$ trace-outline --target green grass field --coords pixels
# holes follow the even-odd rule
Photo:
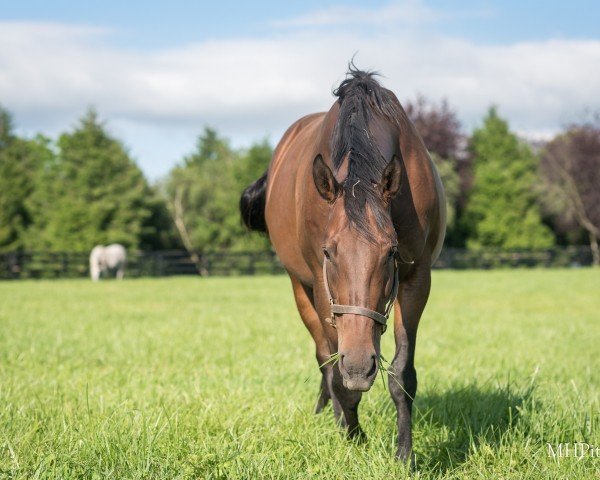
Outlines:
[[[287,277],[142,279],[93,284],[86,280],[0,282],[0,478],[273,478],[378,479],[408,476],[404,466],[394,461],[395,409],[380,377],[361,402],[361,423],[370,440],[364,446],[347,442],[334,423],[330,408],[320,416],[312,413],[320,377],[314,357],[312,342],[297,315]],[[600,271],[584,270],[523,270],[480,272],[435,272],[431,297],[420,326],[416,363],[420,381],[414,416],[414,443],[418,463],[413,478],[504,479],[570,478],[581,479],[600,477],[600,457],[551,458],[547,444],[583,442],[600,446]],[[382,349],[387,359],[392,357],[393,337],[386,333]]]

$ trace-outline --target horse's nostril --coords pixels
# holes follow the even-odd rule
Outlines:
[[[375,375],[375,374],[377,370],[377,358],[376,356],[372,356],[372,364],[371,368],[367,374],[367,377],[371,377],[371,376]]]
[[[343,366],[344,359],[345,355],[344,354],[340,354],[339,359],[340,368],[342,366]]]

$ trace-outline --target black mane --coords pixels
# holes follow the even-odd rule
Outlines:
[[[370,133],[369,124],[374,115],[380,116],[391,122],[397,123],[402,111],[390,92],[382,87],[375,78],[378,74],[374,72],[358,70],[351,62],[346,78],[333,93],[337,97],[340,108],[338,117],[331,140],[331,148],[334,170],[339,170],[345,157],[349,154],[348,173],[343,185],[345,202],[345,210],[351,224],[368,239],[373,238],[366,216],[366,206],[368,206],[374,215],[378,227],[382,228],[391,221],[382,205],[382,200],[374,185],[380,182],[388,161],[381,154]]]

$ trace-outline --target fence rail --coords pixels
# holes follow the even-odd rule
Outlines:
[[[247,275],[283,273],[284,269],[273,252],[212,253],[199,256],[201,262],[197,266],[186,251],[170,251],[138,252],[129,254],[125,276],[132,277],[186,275]],[[488,250],[476,251],[461,249],[445,248],[433,268],[439,269],[483,269],[517,267],[576,267],[592,265],[592,256],[589,247],[578,246],[535,251],[510,251]],[[72,278],[89,276],[88,253],[78,252],[11,252],[0,254],[0,279],[61,278]]]

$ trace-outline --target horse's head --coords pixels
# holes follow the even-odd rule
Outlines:
[[[365,391],[371,387],[377,374],[380,351],[380,338],[385,328],[384,324],[397,289],[396,267],[397,237],[391,220],[390,203],[400,189],[402,174],[401,163],[395,155],[387,165],[380,179],[370,185],[352,185],[349,178],[340,183],[319,154],[313,162],[313,178],[320,196],[330,204],[329,219],[323,242],[323,261],[324,291],[331,306],[330,320],[337,328],[339,367],[346,389]],[[360,208],[360,213],[354,212],[352,208]],[[367,202],[365,195],[370,195]]]

